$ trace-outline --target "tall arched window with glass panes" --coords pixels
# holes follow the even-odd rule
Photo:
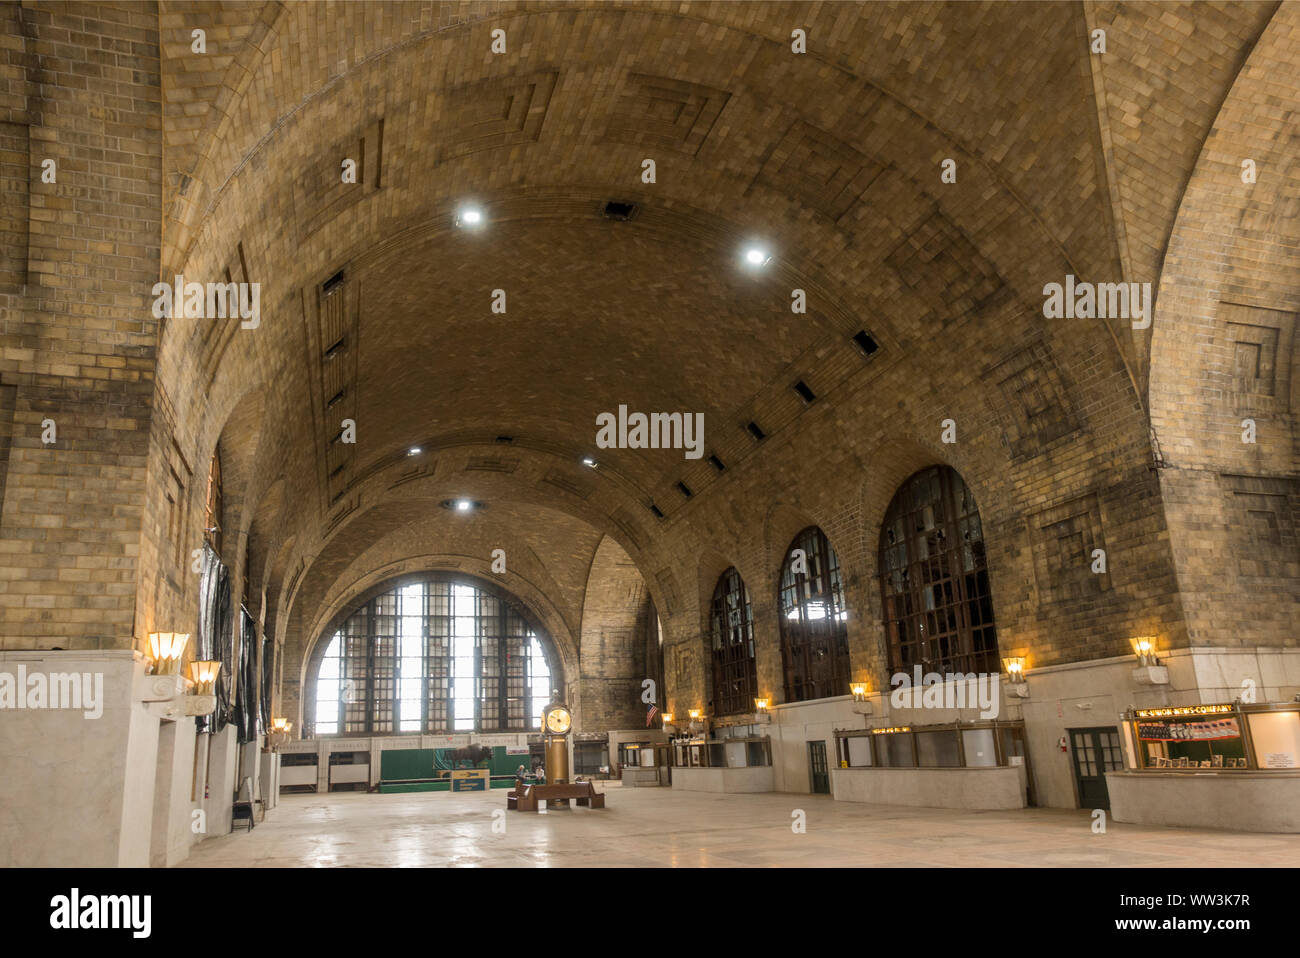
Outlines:
[[[925,673],[998,673],[1000,665],[982,524],[973,496],[961,477],[948,466],[932,466],[913,475],[901,485],[886,512],[879,547],[879,570],[883,610],[891,670],[907,672],[919,665]]]
[[[753,629],[753,612],[748,591],[738,571],[733,567],[726,570],[718,580],[711,603],[711,655],[713,691],[713,714],[728,715],[753,711],[753,700],[757,686]]]
[[[474,731],[528,731],[540,728],[540,713],[552,696],[552,674],[548,658],[549,640],[528,621],[512,599],[464,580],[430,578],[403,584],[370,599],[353,611],[329,638],[308,685],[306,722],[314,735],[405,732],[450,733]]]
[[[847,613],[838,558],[822,530],[814,526],[802,530],[789,545],[783,567],[779,592],[780,624],[786,702],[794,702],[848,694],[850,669],[847,636]]]

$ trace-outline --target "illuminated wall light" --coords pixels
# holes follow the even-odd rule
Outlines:
[[[1157,664],[1155,636],[1143,636],[1130,639],[1135,654],[1141,666],[1149,666]]]
[[[767,712],[770,707],[770,699],[766,698],[755,698],[754,700],[756,711],[761,712]]]
[[[1013,683],[1021,683],[1025,681],[1024,671],[1025,669],[1025,656],[1008,656],[1003,659],[1004,668]]]
[[[156,632],[148,634],[149,654],[154,663],[154,675],[179,675],[180,662],[185,648],[190,638],[189,633],[171,633]]]
[[[199,695],[213,695],[215,690],[215,683],[221,668],[221,663],[217,661],[200,660],[191,663],[188,670],[190,679],[195,683],[194,694]]]
[[[698,721],[702,716],[702,710],[698,709],[688,709],[688,717],[693,721]]]
[[[851,692],[855,701],[865,701],[867,694],[867,684],[859,682],[850,684]]]
[[[662,720],[665,725],[673,723],[674,718],[674,714],[670,712],[662,713]]]
[[[871,730],[873,734],[890,734],[911,732],[911,728],[907,726],[901,727],[892,727],[875,729]]]

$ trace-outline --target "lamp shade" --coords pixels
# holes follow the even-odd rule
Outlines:
[[[195,684],[195,694],[209,695],[214,693],[215,683],[222,664],[218,661],[203,661],[193,661],[189,667],[189,676]]]
[[[179,673],[180,662],[190,637],[189,633],[153,632],[148,634],[149,654],[154,663],[154,674],[165,675],[174,675]]]

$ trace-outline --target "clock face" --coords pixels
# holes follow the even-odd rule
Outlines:
[[[546,718],[546,726],[552,733],[562,734],[568,731],[571,723],[571,717],[567,709],[560,707],[548,712]]]

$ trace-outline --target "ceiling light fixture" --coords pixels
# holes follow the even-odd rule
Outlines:
[[[597,468],[597,461],[590,457],[584,457],[582,461],[583,465],[592,468]]]
[[[470,228],[482,225],[484,220],[484,216],[482,212],[478,207],[468,206],[462,208],[458,213],[456,219],[457,226],[464,228]]]
[[[421,447],[415,446],[409,449],[407,455],[410,456],[414,456],[420,454],[422,450]]]
[[[464,497],[459,498],[443,500],[440,504],[442,508],[454,512],[467,515],[478,512],[486,508],[485,504],[481,501],[475,499]]]
[[[772,259],[771,253],[765,248],[760,246],[755,245],[747,248],[744,254],[744,261],[746,265],[752,268],[760,268],[767,265]]]

